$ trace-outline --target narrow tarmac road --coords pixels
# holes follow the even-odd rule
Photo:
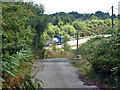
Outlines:
[[[66,58],[54,58],[52,59],[44,59],[38,60],[37,64],[34,65],[37,66],[41,66],[44,68],[40,69],[40,71],[36,74],[35,78],[37,78],[43,81],[44,83],[43,88],[86,88],[90,89],[93,88],[97,88],[97,86],[89,86],[83,85],[83,82],[79,80],[77,73],[76,75],[77,69],[73,67],[70,63],[70,62],[71,61]],[[31,74],[34,74],[37,70],[38,69],[33,67],[34,72]]]
[[[97,36],[102,37],[102,36],[107,37],[112,36],[110,35],[97,35],[95,36],[89,36],[89,37],[84,39],[80,39],[78,40],[78,44],[82,44],[88,42],[86,41],[90,40],[90,38],[93,38]],[[75,41],[69,41],[67,42],[69,46],[73,46],[75,47],[71,47],[71,49],[76,49],[77,48],[77,40],[73,40]],[[62,48],[64,46],[62,45],[57,45],[57,48]],[[75,46],[75,45],[76,45],[76,46]]]

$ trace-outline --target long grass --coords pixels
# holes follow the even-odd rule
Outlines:
[[[76,57],[76,56],[73,52],[72,50],[66,51],[65,52],[62,48],[61,50],[48,50],[46,51],[47,55],[46,53],[47,56],[44,58],[67,58],[71,59]]]
[[[117,78],[117,74],[115,74],[111,71],[110,73],[110,70],[112,69],[109,69],[114,66],[109,66],[111,64],[115,66],[117,66],[117,64],[113,64],[117,61],[114,60],[120,61],[119,60],[119,57],[116,57],[120,54],[115,52],[117,52],[120,50],[117,48],[118,47],[114,48],[116,44],[114,46],[114,44],[110,42],[111,38],[111,37],[96,37],[98,38],[93,38],[93,39],[80,46],[78,52],[79,50],[79,54],[82,55],[82,59],[75,63],[74,66],[78,68],[82,71],[85,76],[89,76],[88,77],[97,81],[101,81],[105,82],[111,87],[119,87],[119,77],[118,79],[119,75]],[[112,36],[112,41],[116,41],[116,39],[117,38],[113,37]],[[112,63],[109,63],[110,60]],[[111,56],[112,58],[112,59],[110,58]],[[118,71],[114,72],[116,73]],[[109,42],[110,44],[107,43]],[[118,58],[118,59],[114,59],[117,58]],[[110,67],[108,68],[106,67]],[[116,77],[114,76],[116,75]],[[102,71],[103,70],[105,71]]]

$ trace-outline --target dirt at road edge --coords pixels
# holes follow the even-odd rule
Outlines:
[[[105,89],[103,88],[109,89],[109,88],[106,84],[105,82],[97,81],[93,80],[89,78],[84,75],[83,74],[81,70],[79,68],[76,73],[78,74],[78,78],[85,84],[82,85],[92,86],[90,85],[95,85],[99,88]]]

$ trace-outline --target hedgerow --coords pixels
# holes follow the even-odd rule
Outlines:
[[[104,37],[97,37],[90,40],[85,44],[84,44],[80,47],[79,48],[79,54],[83,55],[83,58],[88,60],[89,62],[92,66],[92,68],[97,74],[99,76],[112,87],[119,88],[120,84],[119,79],[120,81],[120,35],[119,30],[117,30],[113,32],[112,36],[106,38]]]
[[[43,11],[41,10],[45,9],[40,5],[33,5],[33,3],[20,3],[22,2],[14,3],[16,2],[7,3],[3,2],[5,3],[2,3],[2,44],[2,59],[0,62],[2,65],[2,67],[0,69],[2,72],[2,76],[0,79],[0,83],[2,83],[2,87],[1,88],[42,88],[41,85],[42,81],[35,79],[36,80],[34,84],[32,80],[33,79],[35,75],[31,76],[31,71],[32,65],[35,61],[36,57],[35,59],[33,55],[33,47],[37,48],[39,51],[44,46],[42,42],[40,42],[42,33],[44,31],[44,27],[43,29],[42,26],[47,27],[46,21],[43,26],[44,18]],[[31,22],[31,20],[34,20],[34,23]],[[36,21],[36,18],[40,18],[38,19]],[[41,29],[37,29],[40,28],[42,28]],[[42,29],[42,31],[40,30]],[[41,12],[43,13],[40,13]]]

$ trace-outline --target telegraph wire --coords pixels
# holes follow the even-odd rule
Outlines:
[[[106,12],[108,13],[112,8],[112,7]]]

